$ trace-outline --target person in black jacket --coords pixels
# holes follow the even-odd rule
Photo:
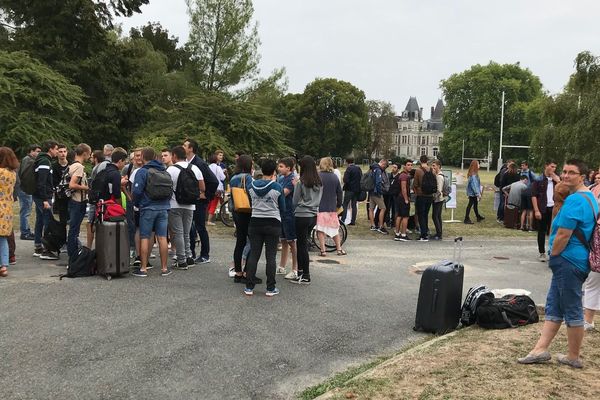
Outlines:
[[[357,200],[360,194],[360,183],[362,175],[362,170],[354,164],[354,159],[350,157],[346,159],[348,165],[343,177],[343,187],[344,193],[343,206],[342,221],[346,220],[348,205],[351,204],[352,209],[351,222],[349,225],[356,225],[357,209]]]
[[[41,151],[36,158],[34,166],[34,172],[36,176],[36,189],[32,196],[35,205],[36,217],[34,236],[34,256],[49,260],[54,260],[58,259],[58,255],[48,250],[44,250],[42,243],[42,235],[52,216],[53,181],[52,172],[52,158],[56,157],[58,153],[58,143],[54,141],[50,140],[43,143],[41,147]]]
[[[208,232],[206,229],[206,220],[207,208],[210,198],[215,192],[218,186],[218,180],[205,161],[197,155],[199,148],[198,144],[195,140],[187,138],[183,145],[186,152],[187,161],[192,164],[197,166],[202,173],[204,180],[206,191],[200,193],[200,197],[195,205],[194,218],[190,234],[190,244],[192,256],[196,257],[195,247],[196,235],[200,237],[201,248],[200,255],[194,260],[198,264],[211,263],[209,254],[210,250],[210,245]]]
[[[58,214],[60,223],[61,222],[67,223],[69,218],[68,207],[69,198],[66,196],[65,191],[66,187],[61,187],[61,182],[63,178],[65,171],[67,171],[71,163],[67,160],[68,151],[67,146],[63,144],[58,144],[58,152],[56,160],[53,160],[52,169],[52,175],[54,191],[55,191],[53,206],[54,213]]]

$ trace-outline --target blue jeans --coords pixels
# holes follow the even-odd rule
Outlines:
[[[67,252],[69,257],[70,257],[77,252],[79,246],[78,241],[78,237],[80,233],[80,228],[84,218],[86,216],[87,202],[78,202],[71,199],[68,204],[69,222],[69,229],[67,239]]]
[[[167,237],[168,225],[168,210],[162,210],[142,209],[140,212],[140,221],[139,225],[140,233],[140,239],[150,239],[153,231],[157,237]]]
[[[196,204],[196,208],[194,212],[193,223],[190,233],[190,244],[193,257],[196,257],[195,244],[197,235],[199,236],[201,245],[200,257],[209,258],[210,248],[209,236],[206,227],[206,215],[208,202],[203,201]]]
[[[32,204],[33,204],[32,196],[27,194],[21,190],[17,190],[17,195],[19,200],[20,208],[19,214],[20,222],[20,230],[21,236],[26,235],[30,235],[31,231],[29,223],[29,217],[31,213]]]
[[[9,263],[9,251],[8,238],[6,237],[0,237],[0,267],[8,267]]]
[[[33,196],[33,200],[35,204],[36,217],[34,235],[34,244],[37,248],[42,246],[42,237],[44,229],[48,226],[50,219],[52,216],[51,207],[48,209],[44,209],[43,204],[44,201],[40,198]]]
[[[550,288],[547,297],[545,311],[545,319],[554,322],[560,322],[565,321],[568,327],[578,327],[584,325],[582,300],[582,286],[587,278],[588,273],[584,272],[568,261],[560,256],[551,256],[548,264],[553,273]]]

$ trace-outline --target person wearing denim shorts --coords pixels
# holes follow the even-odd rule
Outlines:
[[[144,162],[144,166],[137,171],[133,185],[133,193],[134,205],[140,209],[140,217],[139,226],[141,266],[133,271],[133,275],[139,277],[147,277],[148,260],[150,253],[150,242],[153,230],[158,241],[161,264],[161,276],[167,276],[172,273],[171,269],[167,266],[168,250],[167,236],[168,226],[168,211],[170,208],[170,197],[163,200],[151,200],[146,191],[146,183],[148,175],[148,170],[151,168],[161,171],[165,171],[164,166],[156,158],[156,152],[151,148],[147,147],[142,150],[142,158]]]
[[[564,184],[569,187],[570,193],[553,223],[549,242],[550,252],[549,266],[552,271],[552,279],[546,301],[545,320],[541,336],[533,350],[525,357],[517,359],[519,363],[528,364],[545,362],[551,359],[548,349],[564,320],[567,326],[568,353],[564,355],[560,354],[556,356],[558,362],[576,368],[581,368],[580,351],[584,333],[584,322],[582,300],[582,286],[590,271],[588,260],[589,250],[582,241],[589,242],[595,225],[595,219],[598,214],[598,205],[589,189],[584,186],[584,178],[589,170],[584,163],[578,160],[568,160],[563,168],[562,177]]]

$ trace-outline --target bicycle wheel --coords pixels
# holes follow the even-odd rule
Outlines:
[[[334,239],[326,235],[325,236],[325,252],[331,252],[336,251],[337,248]],[[347,230],[344,224],[340,223],[340,227],[338,229],[338,233],[340,237],[341,243],[342,245],[346,241],[347,235]],[[313,228],[311,235],[311,240],[314,246],[320,250],[321,249],[316,229]]]
[[[221,206],[219,210],[219,217],[221,221],[225,226],[232,227],[234,226],[234,223],[232,213],[229,208],[229,202],[225,201]]]

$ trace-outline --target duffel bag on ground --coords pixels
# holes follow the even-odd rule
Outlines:
[[[501,298],[486,298],[481,301],[476,310],[477,318],[477,324],[483,328],[494,329],[500,329],[511,328],[539,322],[539,318],[535,304],[529,296],[521,295],[507,295]]]

